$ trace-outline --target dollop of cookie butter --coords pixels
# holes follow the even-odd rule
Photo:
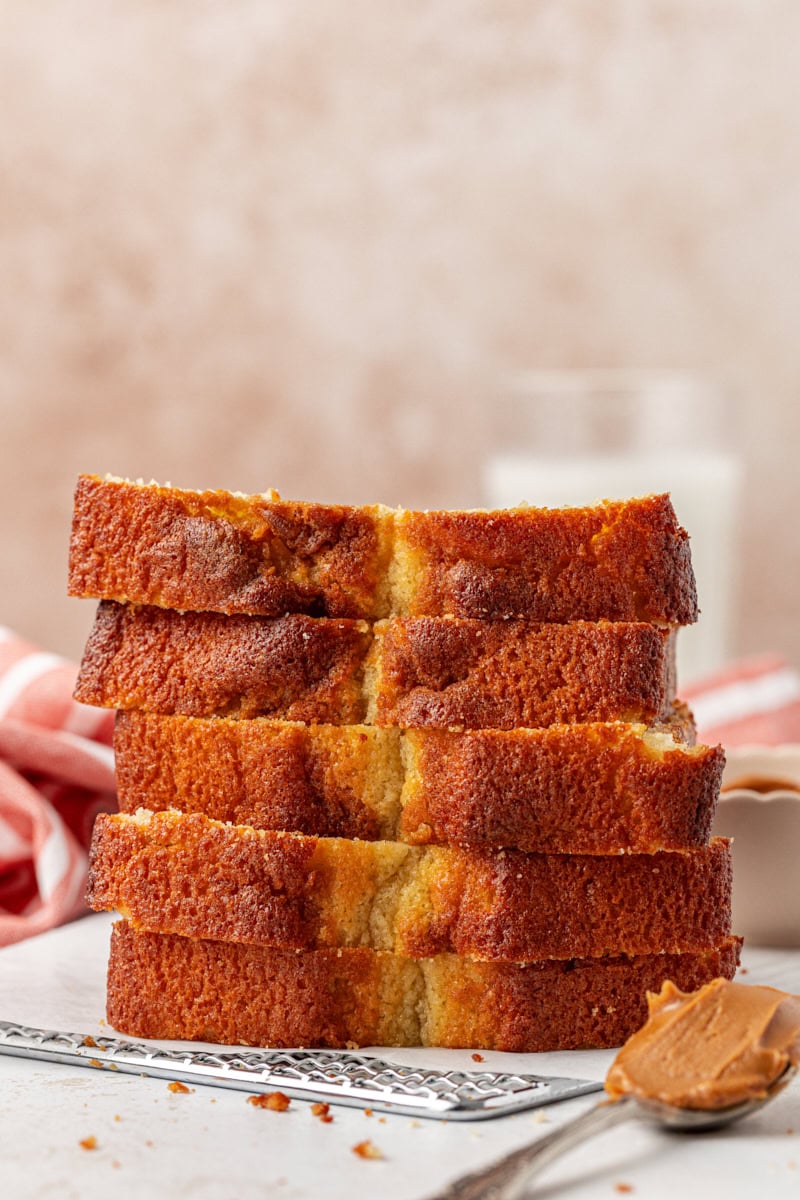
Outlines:
[[[747,985],[717,978],[694,993],[683,993],[670,982],[665,982],[659,994],[648,993],[649,1020],[620,1050],[607,1075],[605,1087],[612,1099],[629,1094],[681,1107],[716,1110],[764,1095],[788,1065],[800,1064],[800,997],[770,987]]]

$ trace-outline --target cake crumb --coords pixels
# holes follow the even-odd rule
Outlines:
[[[313,1116],[320,1118],[323,1123],[330,1123],[333,1121],[333,1117],[329,1115],[330,1104],[322,1102],[314,1102],[311,1107],[311,1112]]]
[[[98,1144],[97,1139],[93,1134],[80,1140],[79,1144],[83,1149],[89,1151],[98,1149]]]
[[[373,1115],[373,1110],[370,1108],[365,1108],[364,1111],[364,1115],[367,1117],[372,1117]]]
[[[82,1045],[88,1047],[92,1047],[97,1048],[97,1043],[90,1035],[86,1035],[82,1040]]]
[[[120,1114],[115,1114],[113,1118],[115,1122],[120,1122],[122,1118]]]
[[[190,1088],[180,1081],[172,1081],[167,1086],[169,1091],[176,1094],[188,1094],[195,1090]]]
[[[749,972],[748,968],[744,967],[740,967],[738,973],[741,975],[747,975]]]
[[[382,1151],[371,1142],[372,1141],[368,1139],[358,1143],[352,1147],[353,1153],[362,1158],[366,1159],[379,1160],[384,1158]]]
[[[252,1095],[247,1097],[247,1102],[255,1107],[267,1109],[280,1112],[286,1111],[290,1105],[290,1098],[280,1091],[257,1095]]]
[[[112,1168],[118,1169],[121,1167],[121,1163],[117,1160],[112,1160],[111,1164]]]
[[[626,1182],[619,1182],[614,1185],[616,1192],[624,1194],[631,1193],[635,1190],[632,1185]]]
[[[95,1058],[91,1058],[87,1061],[91,1067],[102,1068],[103,1065],[101,1061]]]
[[[484,1056],[479,1053],[475,1052],[471,1054],[472,1061],[477,1063],[481,1063],[485,1061]]]

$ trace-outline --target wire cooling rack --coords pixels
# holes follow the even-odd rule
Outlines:
[[[370,1056],[350,1052],[291,1050],[168,1050],[157,1044],[39,1029],[0,1020],[0,1053],[101,1070],[105,1069],[196,1084],[230,1088],[257,1093],[278,1089],[292,1097],[415,1116],[472,1120],[505,1115],[603,1089],[601,1084],[589,1080],[487,1071],[440,1071],[401,1065]]]

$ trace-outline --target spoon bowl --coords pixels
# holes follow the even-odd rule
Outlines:
[[[764,1095],[753,1097],[733,1105],[716,1109],[698,1109],[674,1106],[655,1100],[634,1097],[635,1102],[641,1110],[640,1117],[650,1120],[670,1130],[681,1132],[700,1132],[718,1129],[741,1119],[760,1109],[784,1089],[797,1072],[797,1067],[788,1064],[783,1072],[771,1083]]]

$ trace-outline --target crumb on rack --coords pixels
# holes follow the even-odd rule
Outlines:
[[[86,1035],[82,1040],[82,1045],[88,1047],[97,1047],[97,1042],[90,1035]]]
[[[96,1150],[98,1146],[97,1138],[93,1135],[91,1135],[79,1140],[79,1145],[85,1150]]]
[[[172,1081],[167,1086],[169,1091],[176,1094],[188,1094],[194,1090],[183,1083],[179,1081]]]
[[[87,1061],[91,1067],[102,1068],[103,1063],[95,1058],[91,1058]]]
[[[255,1107],[281,1112],[286,1111],[290,1105],[290,1098],[280,1091],[276,1091],[270,1093],[258,1095],[252,1095],[247,1097],[247,1102]]]
[[[373,1144],[371,1140],[367,1139],[352,1147],[352,1152],[363,1159],[379,1160],[384,1158],[382,1151]]]

